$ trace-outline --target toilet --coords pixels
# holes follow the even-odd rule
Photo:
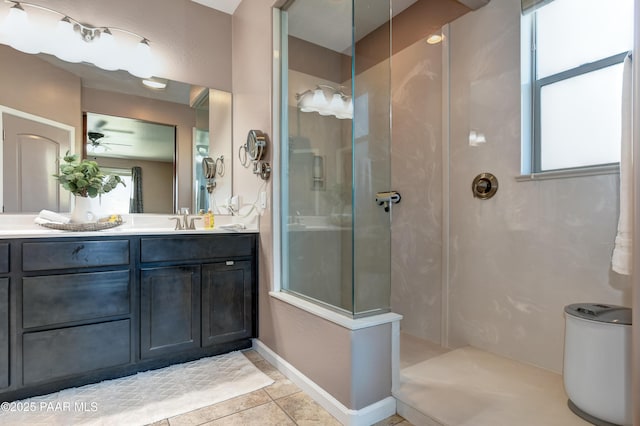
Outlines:
[[[563,375],[565,390],[569,398],[568,406],[577,415],[593,424],[600,426],[619,425],[632,425],[631,376],[631,308],[613,305],[592,303],[578,303],[565,306],[566,325]]]

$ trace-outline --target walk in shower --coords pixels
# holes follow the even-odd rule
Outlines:
[[[353,317],[359,317],[390,311],[390,218],[399,195],[390,192],[390,28],[391,6],[389,0],[324,1],[313,0],[289,1],[281,11],[281,169],[281,249],[283,290]]]

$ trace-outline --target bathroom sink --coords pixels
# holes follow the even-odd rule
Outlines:
[[[108,234],[153,234],[176,233],[217,233],[240,232],[257,232],[258,228],[257,218],[239,218],[235,216],[216,216],[216,228],[204,230],[202,220],[195,220],[196,230],[175,230],[175,220],[169,219],[177,215],[155,214],[122,214],[123,223],[115,227],[98,231],[76,232],[47,228],[39,225],[34,222],[36,215],[22,214],[5,214],[0,216],[0,238],[17,237],[21,236],[32,237],[59,235],[86,235],[90,233],[103,235]]]

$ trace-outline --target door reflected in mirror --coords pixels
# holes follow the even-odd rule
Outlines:
[[[39,117],[4,107],[0,105],[0,129],[4,136],[3,148],[2,187],[2,199],[3,213],[35,212],[44,209],[58,212],[69,210],[70,197],[68,192],[64,191],[53,177],[58,171],[60,153],[66,153],[73,145],[75,130],[72,126],[44,120]]]

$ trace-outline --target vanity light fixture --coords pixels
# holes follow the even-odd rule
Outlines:
[[[106,70],[122,69],[140,78],[150,78],[154,72],[153,58],[151,53],[150,42],[147,38],[125,29],[103,26],[95,26],[80,22],[70,16],[50,8],[27,2],[10,0],[4,2],[12,4],[5,18],[0,24],[0,43],[8,45],[16,49],[29,54],[48,53],[68,62],[88,62]],[[35,9],[38,25],[31,23],[24,7]],[[113,35],[118,33],[118,39]]]
[[[307,90],[301,93],[296,94],[297,105],[301,112],[316,112],[324,116],[334,116],[340,119],[352,119],[353,115],[353,104],[352,97],[346,94],[341,90],[328,85],[320,84],[313,90]],[[328,93],[329,97],[325,94]]]

